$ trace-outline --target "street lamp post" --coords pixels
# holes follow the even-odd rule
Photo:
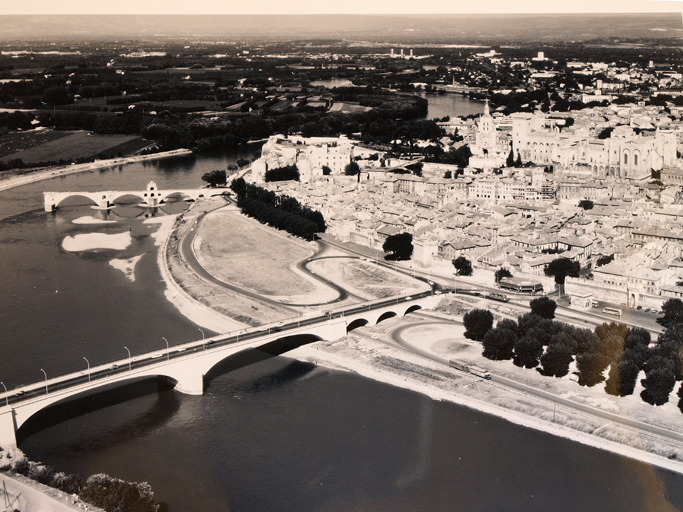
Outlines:
[[[164,337],[161,338],[166,342],[167,352],[167,360],[171,359],[170,358],[169,349],[169,345],[168,340]]]
[[[47,376],[45,370],[41,368],[41,370],[44,374],[45,378],[45,384],[46,394],[49,393],[47,381]]]
[[[200,328],[197,329],[202,333],[202,340],[206,339],[205,338],[205,335],[203,330]],[[205,343],[203,343],[203,350],[205,350]]]
[[[91,381],[90,366],[89,360],[85,357],[82,358],[86,361],[88,369],[88,379],[89,383]]]
[[[8,398],[7,394],[8,392],[6,387],[3,382],[0,382],[0,383],[3,387],[5,389],[6,399],[6,406],[9,406]]]
[[[126,347],[124,345],[124,349],[126,349],[128,353],[129,365],[129,372],[132,368],[131,363],[131,355],[130,350]]]

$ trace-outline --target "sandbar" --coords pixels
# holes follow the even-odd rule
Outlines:
[[[116,220],[108,220],[100,219],[90,216],[84,216],[73,220],[72,223],[77,224],[107,224],[116,223]]]
[[[128,259],[114,259],[109,262],[111,266],[123,272],[125,276],[129,281],[134,282],[135,280],[135,266],[142,256],[143,255],[139,255]]]
[[[130,244],[132,239],[129,231],[124,233],[114,234],[92,233],[67,236],[62,243],[64,250],[71,252],[76,252],[99,249],[110,250],[125,250]]]

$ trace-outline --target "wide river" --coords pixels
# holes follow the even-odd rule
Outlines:
[[[19,446],[31,457],[82,477],[101,471],[124,479],[150,482],[156,496],[171,512],[268,511],[474,511],[683,510],[683,478],[677,474],[510,423],[504,420],[344,372],[333,371],[281,357],[265,357],[253,351],[254,358],[262,361],[211,379],[203,396],[186,396],[170,390],[139,397],[67,420],[28,436]],[[85,356],[92,365],[126,357],[125,346],[135,353],[164,348],[163,335],[172,345],[200,338],[198,327],[180,315],[164,296],[164,286],[157,267],[152,225],[143,222],[153,213],[133,205],[117,207],[107,217],[113,224],[82,224],[83,217],[105,218],[83,201],[73,201],[54,213],[42,212],[42,190],[132,190],[155,181],[160,188],[202,186],[201,175],[250,154],[246,151],[143,163],[45,181],[0,193],[0,334],[1,338],[0,379],[10,388],[48,376],[85,369]],[[88,234],[127,235],[131,238],[126,248],[69,252],[61,245],[66,237]],[[133,281],[109,262],[137,259]],[[183,210],[183,202],[164,207],[170,214]]]

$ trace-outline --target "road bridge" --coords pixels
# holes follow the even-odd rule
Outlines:
[[[117,200],[124,196],[132,196],[140,198],[143,205],[149,207],[157,207],[165,202],[168,197],[173,196],[185,197],[196,202],[199,198],[212,197],[226,193],[229,189],[223,188],[175,189],[163,190],[159,190],[154,182],[150,182],[145,191],[112,191],[90,192],[44,192],[44,209],[49,212],[54,211],[59,205],[63,201],[68,198],[79,196],[87,198],[93,201],[98,208],[105,209],[111,208]]]
[[[124,385],[138,379],[154,377],[165,377],[175,383],[175,389],[182,393],[201,395],[204,390],[204,378],[214,366],[229,357],[248,349],[272,347],[279,353],[319,340],[341,338],[356,327],[375,324],[396,316],[402,316],[425,307],[433,307],[440,297],[431,295],[431,290],[412,297],[402,297],[377,300],[327,311],[313,317],[294,318],[289,321],[220,335],[109,363],[77,372],[42,381],[0,394],[0,444],[17,445],[17,430],[30,418],[45,408],[63,403],[119,385]]]

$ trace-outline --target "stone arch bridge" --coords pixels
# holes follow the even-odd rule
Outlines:
[[[0,444],[17,445],[17,431],[32,417],[47,407],[63,405],[71,401],[142,378],[165,377],[175,382],[175,389],[181,393],[201,395],[204,390],[204,377],[217,365],[226,359],[244,350],[275,345],[279,347],[278,354],[305,344],[325,339],[337,339],[346,335],[350,330],[365,325],[373,325],[391,317],[402,316],[425,307],[432,307],[440,298],[427,292],[415,298],[409,297],[388,299],[352,306],[313,318],[294,320],[285,325],[270,328],[261,326],[244,333],[229,333],[121,360],[90,368],[88,372],[78,372],[35,383],[0,394]],[[89,380],[93,374],[97,378]]]
[[[145,206],[152,207],[156,207],[163,203],[170,196],[177,195],[184,196],[196,202],[200,198],[216,196],[229,192],[226,188],[175,189],[163,190],[159,190],[154,182],[150,182],[145,191],[112,191],[90,192],[44,192],[44,209],[49,212],[55,210],[61,202],[68,198],[79,196],[87,198],[93,201],[98,208],[105,209],[111,208],[117,200],[124,196],[133,196],[138,197]]]

